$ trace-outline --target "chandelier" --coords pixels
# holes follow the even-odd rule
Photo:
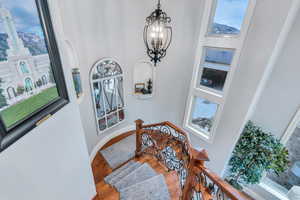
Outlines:
[[[158,4],[156,10],[152,12],[150,16],[146,18],[146,24],[144,28],[144,36],[143,34],[144,42],[145,44],[147,49],[147,53],[151,60],[151,62],[154,62],[154,66],[156,66],[158,62],[161,62],[161,59],[166,56],[166,52],[169,47],[171,43],[172,37],[172,27],[170,26],[171,20],[170,16],[169,18],[166,13],[162,11],[161,6],[160,0],[158,0]]]

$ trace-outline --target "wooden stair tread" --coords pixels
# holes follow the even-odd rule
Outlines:
[[[119,197],[119,193],[115,188],[110,185],[105,183],[104,180],[100,181],[96,186],[96,192],[97,190],[99,200],[117,200],[121,197]]]

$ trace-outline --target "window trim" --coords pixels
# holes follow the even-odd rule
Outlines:
[[[289,194],[286,191],[285,193],[285,189],[280,190],[277,188],[281,188],[282,186],[265,176],[259,184],[259,186],[265,190],[273,195],[277,196],[278,198],[285,199],[289,199],[287,195]],[[300,121],[300,109],[299,107],[286,129],[280,140],[283,145],[286,145],[288,141],[293,134],[295,130],[299,125]]]
[[[215,14],[215,10],[217,5],[217,0],[207,0],[205,2],[203,15],[195,54],[195,58],[191,82],[188,96],[187,100],[183,125],[184,128],[205,141],[209,143],[213,143],[216,131],[219,123],[221,119],[222,114],[228,93],[236,70],[239,64],[239,60],[243,46],[248,30],[250,23],[256,4],[256,0],[249,0],[248,7],[245,14],[243,23],[241,27],[240,34],[234,35],[222,35],[208,34],[211,24]],[[208,88],[204,86],[199,87],[199,82],[201,78],[203,70],[203,59],[205,51],[204,50],[205,47],[215,48],[228,49],[234,50],[234,54],[232,60],[223,88],[222,92],[215,91],[214,89]],[[195,96],[199,96],[213,102],[218,104],[218,109],[215,115],[213,126],[209,136],[189,125],[193,110],[193,102]]]
[[[201,54],[202,53],[198,67],[199,68],[197,74],[198,72],[198,75],[196,79],[196,83],[195,87],[198,89],[205,91],[203,92],[207,91],[208,93],[212,93],[217,96],[222,97],[224,93],[225,87],[228,81],[227,78],[228,80],[229,75],[232,70],[232,64],[235,54],[235,49],[231,48],[224,48],[208,46],[203,46],[202,50]],[[224,83],[222,91],[216,90],[212,88],[201,85],[201,79],[203,74],[204,68],[208,68],[209,67],[205,67],[205,64],[206,48],[211,48],[218,49],[229,50],[233,51],[233,55],[232,60],[230,65],[228,65],[229,69],[227,72],[226,78]],[[222,70],[220,71],[224,71],[226,70]],[[226,64],[223,65],[226,66]],[[220,65],[222,65],[221,63]],[[210,67],[209,69],[211,69]]]
[[[45,37],[45,40],[51,64],[51,69],[53,73],[53,77],[55,78],[56,86],[59,96],[50,102],[18,122],[17,124],[11,127],[6,128],[3,121],[1,117],[0,124],[0,153],[6,149],[30,131],[41,124],[45,120],[49,118],[67,104],[69,103],[69,99],[63,70],[59,51],[55,36],[55,34],[52,23],[51,15],[48,4],[47,0],[35,0],[39,17]]]
[[[95,121],[97,128],[97,134],[99,135],[117,126],[118,126],[126,121],[126,105],[124,84],[124,72],[122,68],[121,67],[120,62],[116,59],[109,57],[104,57],[96,62],[92,67],[90,71],[90,86],[92,93],[91,91],[91,96],[93,104],[93,108],[95,117]],[[119,77],[123,78],[123,85],[122,89],[123,93],[123,108],[121,109],[116,108],[118,109],[116,111],[112,112],[109,114],[103,114],[105,115],[101,118],[98,118],[97,113],[96,103],[95,100],[93,84],[95,83],[99,83],[100,79],[101,81],[108,80],[114,78],[121,78]],[[94,81],[93,77],[93,73],[94,69],[102,62],[107,60],[111,60],[117,63],[120,67],[123,73],[109,77],[95,79]],[[100,130],[99,123],[98,121],[104,118],[104,119],[111,115],[115,113],[117,113],[119,119],[119,113],[122,109],[124,113],[124,119],[122,120],[110,127],[108,127],[108,123],[106,119],[106,124],[107,128],[103,130]]]

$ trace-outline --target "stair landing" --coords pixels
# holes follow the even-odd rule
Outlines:
[[[110,185],[105,183],[104,178],[105,177],[113,172],[112,167],[111,169],[104,157],[98,152],[95,158],[92,163],[92,168],[98,196],[95,200],[119,200],[120,196],[118,191]],[[148,155],[144,155],[138,158],[132,158],[136,161],[142,163],[147,163],[158,173],[164,175],[166,184],[167,184],[170,196],[172,200],[178,200],[181,194],[179,179],[176,172],[168,172],[166,168],[157,161],[156,158]],[[108,145],[104,145],[104,149],[117,142],[134,133],[135,132],[128,132],[118,137],[113,139],[106,144]]]

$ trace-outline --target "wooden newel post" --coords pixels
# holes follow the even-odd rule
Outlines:
[[[139,119],[135,121],[136,125],[136,152],[135,152],[137,157],[139,156],[142,150],[142,128],[144,121],[143,121],[140,119]]]

